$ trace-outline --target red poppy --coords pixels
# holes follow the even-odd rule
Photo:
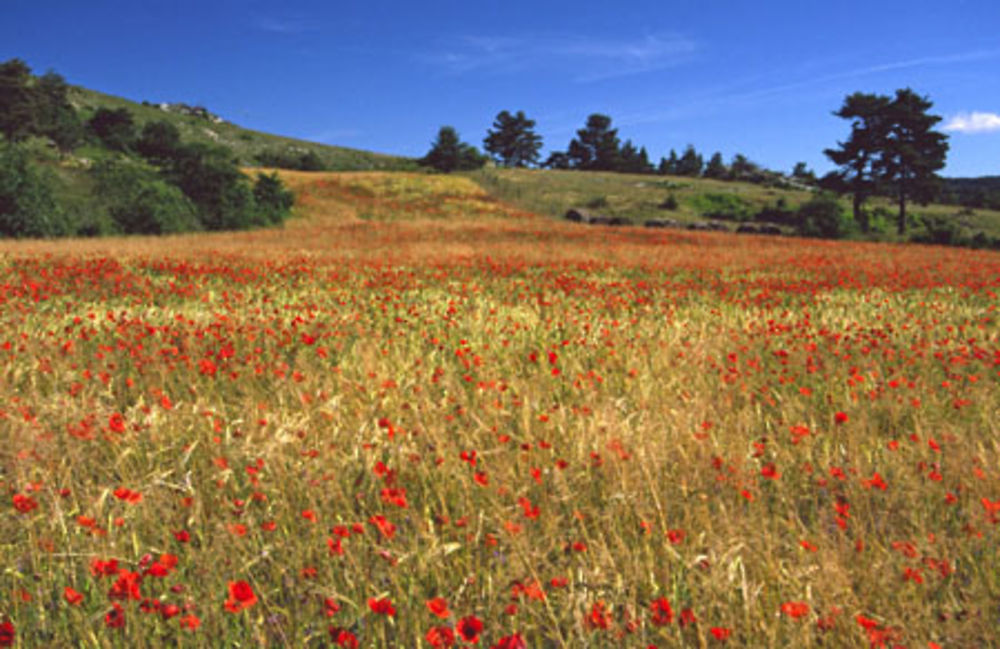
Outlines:
[[[710,632],[715,639],[724,642],[731,636],[731,630],[727,628],[719,627],[711,627]]]
[[[31,497],[20,494],[16,494],[12,497],[13,505],[18,512],[23,513],[27,513],[37,508],[39,504]]]
[[[64,597],[68,604],[75,606],[80,604],[84,598],[83,594],[77,591],[73,588],[67,585],[64,589]]]
[[[446,599],[439,597],[427,601],[426,605],[429,611],[434,615],[440,618],[445,619],[449,617],[451,613],[448,609]]]
[[[376,598],[369,598],[368,605],[371,611],[377,614],[389,616],[391,617],[395,615],[396,611],[392,604],[391,600],[388,598],[374,599]]]
[[[185,628],[191,631],[195,630],[200,626],[201,622],[200,618],[193,614],[190,614],[185,616],[180,619],[180,624],[181,628]]]
[[[357,649],[359,645],[356,636],[351,632],[338,627],[330,627],[329,632],[332,640],[337,646],[344,647],[348,649]]]
[[[650,620],[654,626],[665,626],[671,624],[674,618],[674,613],[669,601],[664,596],[650,603],[650,609],[651,615]]]
[[[846,423],[849,419],[848,415],[844,412],[838,411],[834,416],[835,423],[839,425]]]
[[[116,412],[109,416],[108,426],[111,431],[117,433],[124,433],[126,430],[126,425],[124,417],[119,413]]]
[[[452,647],[455,642],[455,635],[450,627],[442,626],[430,628],[425,636],[425,638],[431,647]]]
[[[105,616],[105,625],[110,628],[122,628],[125,624],[125,615],[121,605],[115,602],[111,611],[108,612]]]
[[[782,604],[780,608],[782,613],[794,619],[797,619],[807,614],[809,610],[809,606],[804,602],[794,602],[790,601]]]
[[[249,583],[243,580],[235,582],[228,582],[229,597],[225,603],[225,609],[230,612],[237,613],[254,605],[258,601],[257,597]]]
[[[479,635],[483,629],[483,623],[476,617],[471,615],[461,619],[456,627],[460,635],[465,642],[476,644],[479,640]]]
[[[14,625],[9,621],[0,622],[0,647],[12,646],[14,643],[16,635],[16,631]]]
[[[515,633],[509,636],[502,637],[491,649],[526,649],[527,645],[523,639],[519,634]]]

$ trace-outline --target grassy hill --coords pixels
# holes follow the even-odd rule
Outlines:
[[[68,98],[84,120],[88,119],[100,108],[129,110],[139,129],[148,122],[165,121],[176,126],[185,142],[198,142],[225,146],[233,152],[242,166],[258,166],[256,155],[265,152],[282,152],[294,154],[313,153],[322,161],[324,167],[329,170],[413,170],[416,166],[416,162],[409,158],[311,142],[250,130],[229,122],[217,122],[204,118],[161,109],[158,105],[136,102],[84,88],[72,86]]]
[[[743,182],[724,181],[701,178],[592,172],[510,169],[487,169],[467,174],[497,198],[534,213],[559,218],[570,208],[588,208],[603,215],[627,218],[638,226],[651,219],[671,219],[684,224],[708,219],[712,213],[729,209],[740,220],[748,220],[763,209],[779,207],[792,211],[814,196],[812,191],[777,188]],[[920,232],[922,217],[941,218],[970,233],[981,231],[992,237],[1000,237],[1000,211],[985,209],[966,209],[953,205],[932,204],[925,206],[914,204],[907,206],[913,222],[911,232]],[[895,204],[887,198],[875,198],[867,204],[876,215],[876,221],[882,231],[871,235],[880,240],[898,240],[894,230]],[[840,200],[846,213],[850,214],[850,197],[845,197]],[[676,209],[662,207],[671,195],[676,203]]]

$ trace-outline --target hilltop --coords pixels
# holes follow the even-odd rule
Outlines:
[[[99,108],[114,109],[127,109],[132,115],[139,130],[147,123],[159,121],[168,122],[177,128],[185,142],[224,146],[231,151],[239,165],[246,167],[261,165],[260,156],[270,154],[297,157],[310,153],[316,157],[324,170],[337,171],[360,170],[413,170],[417,164],[410,158],[312,142],[248,129],[231,122],[224,116],[214,115],[209,107],[199,107],[173,102],[138,102],[77,86],[70,86],[68,95],[71,103],[83,120],[89,119]]]

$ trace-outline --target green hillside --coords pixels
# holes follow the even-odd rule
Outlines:
[[[561,219],[569,208],[581,208],[604,216],[628,219],[633,225],[641,225],[650,220],[672,220],[684,225],[700,221],[718,220],[734,231],[741,222],[780,222],[780,213],[793,211],[817,195],[815,191],[781,188],[742,182],[689,177],[618,173],[494,168],[471,172],[470,176],[498,198],[535,213]],[[925,206],[911,203],[908,207],[909,221],[907,239],[928,237],[926,220],[942,227],[954,227],[956,235],[970,239],[980,232],[992,239],[1000,238],[1000,210],[970,209],[954,205],[932,204]],[[876,230],[863,238],[891,241],[898,240],[894,227],[896,212],[895,204],[886,198],[873,198],[866,204]],[[839,200],[845,215],[849,217],[851,208],[848,195]],[[790,233],[792,229],[783,225],[783,230]]]
[[[165,121],[176,126],[185,142],[221,145],[231,150],[241,166],[255,166],[259,164],[257,157],[262,153],[273,152],[295,155],[313,153],[327,170],[412,170],[418,165],[409,158],[311,142],[246,129],[228,121],[216,122],[205,118],[162,109],[156,104],[140,103],[71,85],[68,99],[86,121],[100,108],[129,110],[139,130],[148,122]]]

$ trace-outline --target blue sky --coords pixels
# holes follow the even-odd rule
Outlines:
[[[563,150],[591,112],[610,114],[622,138],[646,146],[653,159],[691,144],[707,155],[720,150],[727,161],[738,152],[770,168],[788,170],[799,159],[820,172],[831,168],[821,152],[847,136],[849,124],[830,115],[854,91],[889,93],[906,86],[932,99],[952,144],[945,176],[1000,175],[1000,3],[995,0],[742,1],[703,0],[528,2],[521,1],[391,2],[367,0],[261,2],[254,0],[158,1],[1,0],[0,7],[0,60],[22,57],[38,74],[52,68],[74,83],[137,100],[182,101],[201,105],[245,127],[329,143],[402,155],[423,155],[441,124],[455,125],[463,139],[479,146],[499,110],[523,110],[536,121],[547,150]]]

